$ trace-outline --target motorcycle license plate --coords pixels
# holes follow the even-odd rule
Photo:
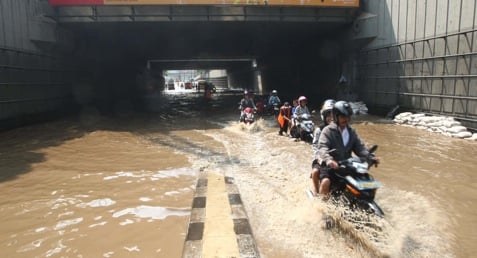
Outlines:
[[[374,181],[358,181],[357,183],[359,187],[359,188],[364,189],[372,189],[379,188],[380,186],[380,184],[378,182]]]

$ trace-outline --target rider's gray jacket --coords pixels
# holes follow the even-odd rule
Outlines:
[[[240,103],[240,106],[239,108],[242,112],[245,108],[249,107],[255,109],[256,109],[256,106],[252,98],[243,98]]]
[[[323,129],[320,135],[318,143],[318,161],[321,165],[323,161],[327,164],[328,161],[335,160],[336,162],[344,160],[350,158],[353,152],[358,156],[364,158],[369,158],[369,153],[367,149],[362,142],[354,129],[347,125],[347,127],[349,134],[349,139],[348,144],[344,147],[342,136],[340,131],[336,123],[332,122],[327,126]],[[334,149],[334,151],[329,151]]]
[[[300,105],[298,106],[297,106],[293,115],[294,118],[299,118],[301,115],[306,114],[310,115],[310,112],[308,108],[306,107],[308,106],[303,107]]]

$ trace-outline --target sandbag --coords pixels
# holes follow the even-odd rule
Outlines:
[[[467,131],[467,128],[463,126],[452,126],[454,127],[447,128],[446,131],[450,133],[458,133],[462,132]]]
[[[463,131],[461,132],[452,134],[452,137],[459,138],[467,138],[472,137],[472,133],[468,131]]]

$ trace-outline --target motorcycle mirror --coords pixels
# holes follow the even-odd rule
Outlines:
[[[368,152],[369,150],[369,153],[373,153],[377,150],[378,146],[379,145],[373,145],[369,148]]]

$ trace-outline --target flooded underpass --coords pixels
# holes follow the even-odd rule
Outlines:
[[[380,145],[377,154],[383,162],[370,172],[383,184],[375,199],[385,213],[385,218],[377,222],[381,230],[370,233],[352,222],[340,221],[341,227],[326,230],[321,219],[323,212],[334,213],[331,208],[306,196],[305,190],[311,187],[310,177],[312,152],[309,144],[278,135],[278,128],[273,117],[265,116],[249,127],[239,124],[237,105],[241,95],[218,93],[210,104],[204,104],[201,96],[196,94],[170,94],[148,98],[149,108],[158,112],[137,114],[131,112],[115,117],[104,117],[94,112],[83,112],[80,116],[11,130],[0,134],[0,193],[3,197],[0,203],[1,228],[0,241],[1,257],[181,257],[188,226],[192,200],[199,172],[217,173],[233,177],[241,195],[261,257],[368,257],[377,255],[395,257],[470,257],[477,251],[475,229],[477,218],[475,211],[476,191],[475,158],[477,154],[477,144],[473,142],[383,122],[379,117],[359,116],[353,118],[352,124],[366,143]],[[320,103],[309,103],[310,108],[316,109]]]

